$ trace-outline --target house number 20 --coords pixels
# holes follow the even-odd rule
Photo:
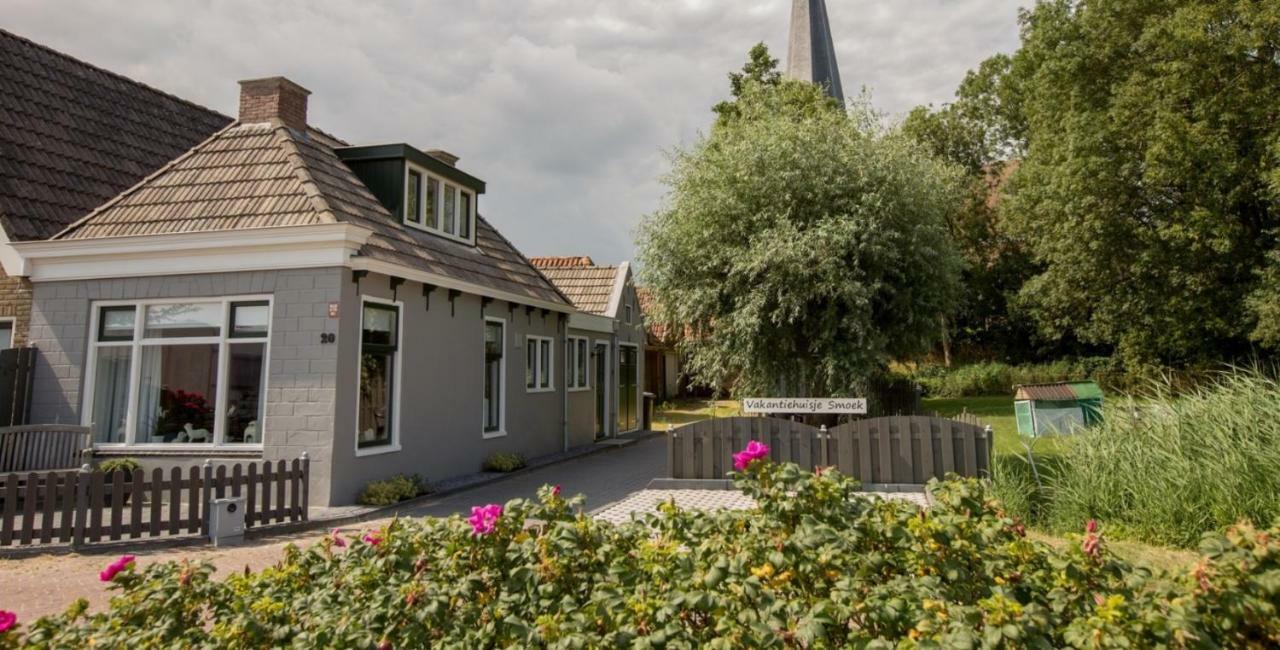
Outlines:
[[[336,333],[324,332],[320,334],[320,344],[331,344],[336,342]]]

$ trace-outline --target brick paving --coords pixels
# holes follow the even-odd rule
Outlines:
[[[654,511],[659,504],[672,500],[679,508],[699,510],[730,509],[749,509],[755,506],[754,499],[734,490],[708,490],[696,489],[652,490],[646,489],[631,494],[623,499],[600,508],[591,513],[595,517],[615,523],[627,522],[635,514]],[[891,492],[887,493],[866,493],[873,498],[884,498],[908,501],[925,508],[928,504],[927,496],[923,493],[909,492]]]

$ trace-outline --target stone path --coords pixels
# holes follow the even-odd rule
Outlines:
[[[676,505],[685,509],[703,510],[726,509],[749,509],[755,506],[754,499],[734,490],[702,490],[696,489],[652,490],[646,489],[631,494],[623,499],[607,505],[591,513],[595,517],[615,523],[622,523],[630,520],[633,513],[650,512],[663,502],[674,500]],[[869,496],[909,501],[923,507],[929,505],[925,493],[903,492],[891,493],[869,493]]]

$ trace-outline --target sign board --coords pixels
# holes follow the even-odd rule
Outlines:
[[[819,414],[867,414],[867,400],[863,398],[795,398],[745,398],[742,402],[744,412],[749,413]]]
[[[328,302],[328,318],[338,318],[339,314],[339,302]]]

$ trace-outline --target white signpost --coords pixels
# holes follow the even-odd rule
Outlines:
[[[867,414],[867,400],[863,398],[808,398],[794,397],[792,398],[746,398],[742,401],[744,413],[821,414]]]

